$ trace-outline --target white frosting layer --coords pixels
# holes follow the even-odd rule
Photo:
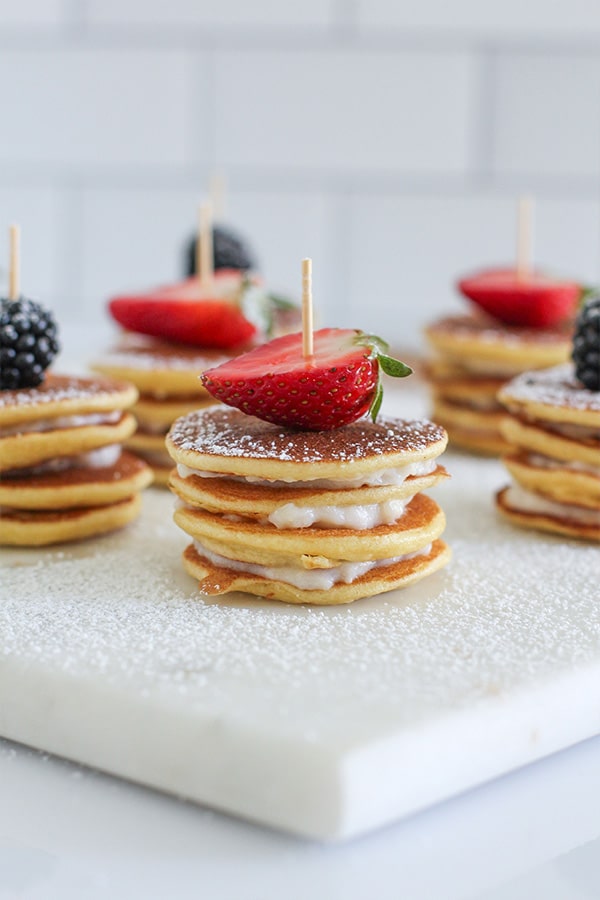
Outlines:
[[[66,471],[77,468],[88,468],[92,469],[109,467],[115,464],[121,455],[121,445],[113,444],[86,453],[73,456],[53,458],[33,467],[11,471],[12,474],[25,475],[40,475]]]
[[[586,473],[600,477],[600,466],[594,466],[590,464],[577,461],[561,461],[538,454],[530,453],[527,458],[529,463],[538,467],[552,469],[566,469],[570,471]]]
[[[505,496],[507,505],[521,512],[539,514],[570,519],[584,525],[600,525],[600,510],[592,510],[569,504],[565,504],[547,499],[525,489],[519,485],[511,485]]]
[[[437,468],[437,459],[413,462],[401,467],[383,468],[366,476],[361,476],[353,478],[327,479],[314,479],[307,481],[300,481],[292,479],[285,481],[279,481],[256,478],[251,476],[245,477],[194,469],[182,464],[177,465],[178,474],[183,478],[194,476],[210,478],[217,477],[223,477],[238,481],[245,481],[249,483],[273,486],[293,484],[298,487],[306,486],[313,488],[335,489],[368,486],[391,485],[400,485],[411,475],[418,476],[432,473]]]
[[[348,528],[358,530],[371,529],[380,525],[395,523],[404,514],[406,507],[414,495],[410,497],[392,500],[379,504],[340,506],[325,506],[307,507],[289,503],[280,507],[268,516],[268,521],[280,529],[291,528],[304,528],[312,526],[327,528]]]
[[[279,567],[271,567],[228,559],[206,549],[199,541],[195,540],[194,546],[198,553],[206,558],[214,565],[240,572],[261,576],[271,580],[287,583],[304,590],[327,590],[339,583],[352,583],[373,568],[383,567],[419,556],[427,556],[431,550],[431,544],[415,552],[397,557],[374,561],[360,562],[346,562],[334,568],[306,570],[291,566]]]
[[[58,429],[63,429],[94,425],[113,424],[119,421],[122,415],[122,410],[112,411],[113,412],[58,417],[42,419],[14,426],[7,426],[0,429],[0,437],[6,437],[17,434],[52,431]]]

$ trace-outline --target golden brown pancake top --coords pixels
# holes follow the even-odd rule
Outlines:
[[[432,445],[445,440],[445,431],[441,426],[426,420],[411,421],[380,416],[376,423],[364,418],[342,428],[323,432],[297,431],[275,425],[247,415],[236,409],[221,407],[212,407],[196,411],[177,420],[171,428],[170,440],[177,449],[207,456],[280,460],[289,462],[310,463],[326,461],[346,461],[391,454],[420,454]]]
[[[129,383],[102,376],[89,377],[61,375],[48,373],[39,386],[9,390],[0,390],[0,423],[7,425],[37,418],[67,415],[82,412],[114,410],[129,407],[137,398],[137,391]]]
[[[563,323],[553,328],[538,328],[510,326],[487,316],[471,314],[444,317],[430,324],[426,329],[426,333],[430,336],[449,334],[460,339],[481,341],[490,343],[531,344],[562,344],[569,340],[572,332],[572,325],[568,323]]]
[[[500,393],[500,400],[508,406],[533,407],[548,407],[594,413],[598,413],[600,422],[600,391],[592,391],[585,388],[575,377],[573,366],[569,364],[545,369],[526,372],[516,377],[503,387]]]

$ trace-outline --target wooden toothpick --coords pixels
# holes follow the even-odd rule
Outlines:
[[[9,229],[9,278],[8,299],[13,300],[18,299],[20,290],[20,225],[12,224]]]
[[[196,247],[196,270],[201,286],[205,288],[209,286],[213,282],[214,272],[213,241],[212,236],[212,211],[210,203],[204,203],[200,205],[199,214],[199,225],[197,242]]]
[[[310,358],[314,355],[313,346],[313,318],[312,295],[312,258],[306,258],[302,260],[302,350],[304,358]]]
[[[519,197],[517,219],[517,279],[524,280],[530,278],[532,271],[533,223],[534,201],[532,195],[523,195]]]
[[[225,213],[225,205],[226,183],[225,177],[221,171],[214,171],[210,178],[209,191],[210,201],[212,205],[212,209],[214,220],[218,222],[223,221]]]

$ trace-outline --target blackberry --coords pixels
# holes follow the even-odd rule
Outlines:
[[[36,386],[42,382],[45,371],[56,355],[59,349],[56,323],[51,313],[36,302],[23,298],[12,300],[1,298],[0,303],[0,389],[16,389]]]
[[[220,226],[213,226],[213,240],[214,270],[227,269],[246,271],[256,268],[256,262],[250,249],[235,232]],[[187,276],[192,276],[196,274],[196,237],[194,236],[187,245],[185,256],[185,271]]]
[[[588,390],[600,391],[600,294],[596,293],[587,300],[581,309],[577,318],[573,345],[572,358],[575,365],[575,373],[577,378]]]

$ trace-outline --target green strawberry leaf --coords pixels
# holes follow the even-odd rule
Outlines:
[[[405,377],[412,374],[412,369],[401,361],[389,356],[383,354],[379,354],[378,359],[379,363],[384,373],[393,377]]]

